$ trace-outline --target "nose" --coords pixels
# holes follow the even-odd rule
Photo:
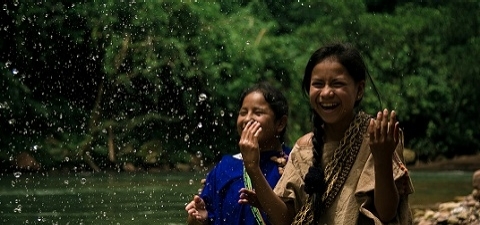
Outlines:
[[[251,121],[254,121],[253,117],[251,113],[247,114],[247,115],[245,119],[245,123],[247,123]]]
[[[323,87],[325,88],[322,88],[320,95],[325,98],[326,97],[333,97],[334,95],[333,89],[331,87],[327,86]]]
[[[244,125],[245,125],[249,122],[251,121],[255,121],[254,117],[253,116],[253,112],[249,112],[244,116],[243,123],[244,121]]]

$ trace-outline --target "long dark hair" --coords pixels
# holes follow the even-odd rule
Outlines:
[[[269,105],[273,112],[275,117],[275,121],[277,121],[285,115],[289,116],[288,115],[289,110],[287,100],[283,93],[278,89],[271,84],[267,82],[260,82],[244,90],[241,95],[238,103],[238,107],[241,108],[243,103],[244,98],[249,94],[253,92],[261,92],[264,98]],[[286,131],[286,125],[279,135],[280,142],[283,142]]]
[[[311,56],[306,66],[303,79],[302,86],[304,91],[307,96],[309,95],[312,72],[315,66],[319,63],[329,58],[333,59],[344,66],[355,82],[365,81],[367,75],[371,78],[368,73],[367,68],[359,51],[350,44],[340,43],[334,43],[325,46],[315,51]],[[322,162],[324,139],[325,132],[323,128],[324,122],[322,118],[312,109],[312,115],[313,131],[314,135],[312,141],[314,147],[313,152],[313,163],[305,177],[305,191],[310,195],[315,196],[313,200],[314,217],[318,217],[322,210],[322,196],[326,190],[325,175]],[[357,108],[362,100],[363,95],[361,99],[357,99],[354,106]],[[375,91],[379,94],[374,86]]]

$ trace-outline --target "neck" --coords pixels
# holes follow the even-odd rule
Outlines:
[[[346,131],[349,127],[351,122],[352,122],[355,117],[355,114],[353,114],[349,117],[346,117],[349,119],[346,119],[334,124],[326,124],[324,125],[325,137],[325,142],[336,142],[340,141],[343,137]]]
[[[279,140],[275,140],[277,141],[272,142],[262,145],[260,145],[260,152],[270,151],[275,150],[280,152],[283,151],[282,145]]]

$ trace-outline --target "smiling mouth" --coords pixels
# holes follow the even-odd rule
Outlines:
[[[321,103],[320,105],[322,109],[329,110],[331,110],[339,106],[341,104],[337,103]]]

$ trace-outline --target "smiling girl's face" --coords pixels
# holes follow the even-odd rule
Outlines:
[[[349,124],[354,115],[354,110],[355,102],[363,97],[364,89],[365,85],[364,81],[356,83],[350,75],[346,68],[334,58],[327,58],[316,65],[312,72],[310,83],[309,97],[311,106],[324,121],[327,124],[331,125],[344,123]]]
[[[273,111],[261,92],[253,91],[245,96],[237,118],[237,132],[241,135],[244,128],[246,124],[250,121],[256,121],[260,124],[261,130],[258,137],[259,147],[261,151],[266,150],[271,150],[278,142],[277,136],[284,126],[280,126],[280,122],[275,120],[275,115]]]

